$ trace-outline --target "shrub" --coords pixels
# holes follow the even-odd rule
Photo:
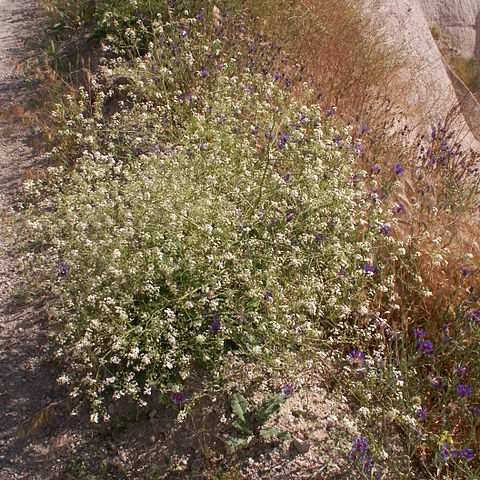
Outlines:
[[[348,339],[345,320],[354,314],[366,315],[382,262],[374,256],[383,225],[381,203],[365,186],[366,173],[355,169],[355,157],[360,150],[349,144],[348,132],[337,131],[320,105],[302,106],[276,85],[275,77],[244,70],[235,75],[235,65],[218,57],[219,40],[207,41],[195,17],[172,22],[157,21],[147,55],[131,64],[117,60],[109,64],[108,75],[128,77],[138,90],[126,91],[116,105],[118,109],[105,116],[106,107],[118,91],[105,91],[100,78],[92,81],[92,91],[58,109],[67,147],[54,153],[58,156],[75,144],[75,169],[53,168],[39,186],[31,183],[25,187],[34,207],[30,208],[32,233],[46,248],[38,256],[42,267],[57,277],[50,282],[56,301],[58,357],[65,361],[66,371],[61,380],[72,386],[72,397],[84,396],[91,404],[93,421],[108,416],[102,403],[105,395],[132,397],[140,401],[154,389],[177,393],[199,370],[218,380],[233,357],[268,362],[330,331]],[[36,202],[38,189],[43,190],[43,200]],[[174,37],[184,42],[173,49]]]

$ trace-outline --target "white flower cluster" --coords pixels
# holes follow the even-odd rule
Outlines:
[[[129,63],[116,59],[108,64],[108,75],[127,77],[134,88],[116,92],[100,74],[93,82],[93,92],[79,91],[80,95],[56,110],[64,143],[52,154],[73,156],[75,168],[54,168],[44,180],[26,185],[31,202],[29,225],[36,239],[48,246],[37,255],[41,265],[55,275],[51,285],[58,298],[54,311],[58,322],[58,355],[67,365],[61,380],[72,385],[74,396],[83,391],[92,408],[92,420],[107,415],[101,401],[107,392],[118,398],[127,395],[139,400],[154,388],[165,391],[180,388],[199,368],[218,378],[234,358],[260,361],[279,357],[283,351],[302,346],[324,334],[346,336],[350,315],[367,316],[376,290],[390,295],[394,287],[373,269],[379,236],[377,224],[382,223],[380,201],[373,202],[362,180],[354,183],[355,157],[332,140],[339,134],[348,142],[347,131],[336,131],[320,106],[302,106],[262,74],[256,74],[221,59],[219,41],[209,42],[195,26],[195,19],[183,19],[176,23],[159,23],[143,57]],[[134,28],[125,31],[125,37],[138,46],[141,38]],[[374,324],[365,330],[367,337],[375,334]],[[113,40],[108,51],[117,51]],[[378,258],[375,268],[383,268]],[[122,102],[113,102],[121,94]]]

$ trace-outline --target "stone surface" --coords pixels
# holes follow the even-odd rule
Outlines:
[[[469,97],[468,110],[456,109],[459,104],[465,101],[465,91],[452,84],[451,76],[443,61],[442,55],[430,31],[431,19],[437,18],[442,20],[439,24],[441,29],[448,23],[453,26],[455,19],[465,22],[473,17],[480,9],[480,0],[367,0],[366,7],[368,14],[375,16],[387,44],[401,60],[402,64],[396,83],[397,96],[394,100],[403,108],[406,122],[413,128],[415,133],[428,134],[430,124],[446,117],[451,116],[451,126],[459,133],[464,145],[479,148],[480,129],[471,127],[479,124],[475,117],[467,122],[465,118],[466,113],[469,117],[476,116]],[[461,4],[462,8],[453,8]]]
[[[418,0],[420,5],[429,24],[436,24],[440,27],[440,31],[463,56],[468,57],[475,55],[480,56],[480,0]]]

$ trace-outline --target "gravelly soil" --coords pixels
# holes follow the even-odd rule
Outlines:
[[[51,402],[55,383],[51,367],[46,368],[42,358],[44,341],[42,333],[43,322],[39,304],[31,301],[22,295],[21,276],[16,268],[9,231],[15,218],[16,199],[21,181],[34,168],[35,157],[29,143],[32,131],[22,125],[22,111],[29,95],[29,88],[21,72],[25,41],[31,29],[35,11],[33,4],[27,0],[0,0],[0,120],[0,200],[2,215],[0,246],[0,408],[2,413],[0,427],[0,479],[25,478],[36,478],[40,458],[30,448],[30,437],[21,432],[27,432],[37,412]]]

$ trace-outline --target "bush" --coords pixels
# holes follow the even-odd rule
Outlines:
[[[76,142],[76,169],[53,168],[40,185],[27,185],[33,202],[38,187],[50,193],[31,210],[33,235],[49,247],[40,255],[42,267],[57,274],[51,286],[58,298],[55,308],[58,325],[58,357],[66,361],[65,382],[72,385],[74,398],[83,393],[92,405],[92,419],[100,412],[107,417],[102,401],[106,393],[118,398],[127,395],[140,401],[153,390],[176,391],[199,369],[218,379],[232,356],[266,362],[326,331],[342,332],[342,322],[354,312],[367,312],[380,263],[375,258],[375,244],[381,236],[381,202],[365,188],[366,172],[355,171],[355,156],[360,154],[359,144],[349,147],[347,132],[337,132],[320,105],[302,106],[276,85],[274,77],[246,71],[234,77],[235,65],[228,63],[207,64],[172,60],[188,58],[198,43],[214,57],[219,44],[203,37],[197,20],[190,18],[173,23],[157,23],[157,36],[145,58],[131,67],[122,63],[109,73],[120,72],[142,87],[143,98],[131,90],[118,104],[119,110],[106,118],[102,116],[112,96],[95,81],[92,91],[57,112],[65,123],[64,136]],[[189,28],[179,55],[164,41],[163,32],[181,35],[188,23]],[[189,75],[191,91],[177,90],[175,83]]]

